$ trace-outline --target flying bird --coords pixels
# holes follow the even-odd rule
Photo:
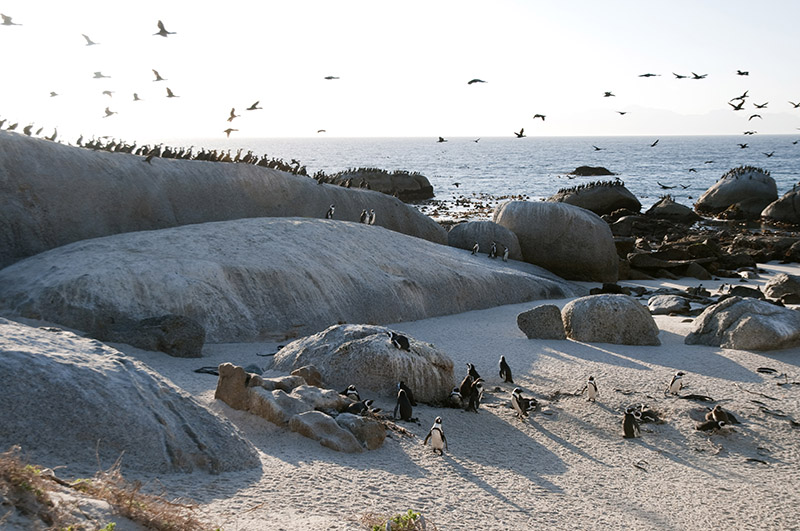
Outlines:
[[[736,74],[740,76],[749,76],[749,71],[746,71],[738,70],[738,68]]]
[[[102,73],[103,72],[98,71],[96,72],[94,72],[93,80],[94,79],[98,79],[109,78],[112,76],[107,76]]]
[[[688,76],[678,74],[673,72],[673,74],[676,78],[677,79],[686,79]]]
[[[520,128],[522,129],[518,132],[515,132],[516,138],[521,138],[525,137],[524,132],[524,128]]]
[[[762,109],[767,108],[768,102],[763,103],[765,104],[758,104],[754,103],[754,106],[758,109]]]
[[[734,111],[736,111],[743,110],[744,102],[745,104],[744,100],[742,100],[736,105],[732,104],[734,103],[728,102],[728,104],[732,106]]]
[[[629,111],[615,111],[622,116],[624,116]]]
[[[468,81],[468,85],[471,85],[477,83],[487,83],[487,82],[481,79],[475,78]]]
[[[326,80],[336,80],[340,79],[339,77],[330,75],[323,78]]]
[[[86,41],[86,46],[90,46],[100,44],[95,42],[90,38],[90,37],[85,34],[82,34],[83,37]]]
[[[113,95],[114,91],[108,90],[106,90],[101,93],[109,97],[113,97]]]
[[[534,119],[540,118],[543,121],[545,121],[546,116],[542,114],[538,114],[538,113],[534,115],[533,118]]]
[[[796,109],[799,108],[800,108],[800,103],[796,103],[789,101],[790,105],[792,105],[792,107]]]
[[[154,35],[159,35],[163,37],[166,37],[171,34],[175,34],[175,32],[173,32],[167,31],[162,21],[158,19],[157,25],[159,29],[160,30],[152,35],[156,36]]]
[[[54,91],[51,91],[50,93],[50,97],[55,97],[60,95]]]
[[[240,115],[236,115],[235,112],[235,108],[232,108],[230,112],[230,116],[227,119],[228,122],[232,122],[234,118],[240,117]]]
[[[748,130],[743,132],[744,135],[752,135],[757,133],[757,132],[752,130]]]
[[[762,116],[759,114],[752,114],[748,119],[748,121],[754,119],[752,118],[757,118],[762,119]]]
[[[728,101],[742,100],[746,99],[748,96],[748,94],[749,90],[746,90],[742,95],[731,99],[731,100]]]
[[[655,147],[658,143],[660,139],[658,139],[649,146],[651,147]]]
[[[447,141],[447,140],[440,136],[438,138],[438,143],[448,142]]]
[[[321,129],[317,130],[317,133],[326,133],[326,130],[324,129]]]
[[[154,69],[151,69],[155,76],[154,82],[161,81],[166,81],[166,78],[164,78],[160,75],[158,71]]]
[[[133,93],[133,101],[143,101],[138,95],[137,93]]]
[[[166,88],[167,94],[166,98],[167,97],[170,98],[179,97],[174,94],[169,87]]]
[[[105,118],[115,115],[118,112],[112,111],[108,108],[110,107],[106,107],[105,110],[105,116],[102,117]]]
[[[598,147],[593,145],[592,147],[593,147],[595,151],[600,151],[604,149],[606,148],[604,148]]]
[[[222,132],[225,132],[227,137],[229,138],[232,131],[238,131],[238,129],[228,128]]]
[[[693,72],[691,72],[693,77],[691,78],[694,79],[704,79],[706,78],[708,74],[705,74],[699,75]]]
[[[13,25],[22,25],[12,21],[12,17],[4,15],[5,14],[0,13],[0,17],[3,20],[2,25],[10,26]]]
[[[738,144],[741,149],[744,149],[748,147],[748,144],[746,143],[740,143]]]
[[[605,91],[604,93],[604,97],[615,97],[615,95],[610,91]]]
[[[768,158],[769,158],[773,156],[775,152],[773,151],[772,151],[768,153],[764,152],[761,152]]]
[[[261,100],[257,101],[247,108],[245,109],[249,111],[254,110],[259,110],[264,108],[258,106],[260,102],[260,101]]]
[[[646,78],[660,76],[659,74],[646,73],[638,76],[638,77],[642,77]]]

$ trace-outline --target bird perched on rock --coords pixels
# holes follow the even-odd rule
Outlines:
[[[502,261],[506,262],[508,261],[509,253],[509,248],[505,246],[503,246]]]
[[[360,397],[355,385],[351,384],[344,390],[339,393],[339,394],[347,397],[352,399],[356,401],[361,401]]]
[[[365,224],[367,223],[369,216],[366,209],[362,209],[359,220],[360,223]]]
[[[371,225],[375,225],[376,215],[374,209],[370,209],[367,224]]]
[[[509,365],[508,365],[504,356],[501,356],[499,362],[499,376],[504,379],[504,382],[513,384],[512,374]]]
[[[478,254],[479,250],[479,245],[477,241],[473,245],[471,254],[474,255]]]
[[[493,259],[497,257],[497,247],[495,242],[493,241],[490,248],[488,255],[489,258]]]
[[[390,339],[390,343],[396,348],[401,350],[410,351],[410,343],[407,337],[397,333],[393,331],[387,331],[387,335],[388,335]]]

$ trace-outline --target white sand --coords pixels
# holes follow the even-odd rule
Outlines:
[[[410,509],[421,512],[440,529],[588,528],[593,527],[678,529],[737,528],[779,529],[797,528],[800,503],[800,429],[760,411],[755,399],[800,421],[800,385],[777,386],[784,379],[755,372],[757,367],[769,366],[800,381],[800,348],[762,353],[683,345],[691,325],[681,317],[657,316],[662,346],[646,347],[526,339],[516,325],[516,314],[539,304],[565,304],[567,300],[541,301],[393,325],[397,329],[444,349],[455,361],[457,379],[463,377],[466,362],[474,363],[491,390],[478,414],[420,406],[414,411],[421,424],[406,424],[416,438],[389,437],[380,449],[357,455],[342,454],[248,414],[233,410],[213,399],[216,377],[192,372],[196,367],[227,362],[264,365],[266,359],[255,354],[275,352],[276,343],[207,345],[204,359],[178,359],[117,344],[194,395],[213,410],[231,419],[261,451],[263,470],[219,475],[175,475],[158,478],[171,496],[187,496],[199,504],[199,515],[211,524],[223,526],[226,531],[265,529],[363,529],[359,517],[370,512],[392,514]],[[703,403],[664,397],[663,388],[676,370],[684,370],[689,392],[712,396],[743,422],[730,433],[710,436],[696,431],[690,414],[703,415],[707,409]],[[507,405],[512,385],[500,383],[497,366],[500,355],[506,356],[518,385],[543,403],[543,410],[520,423]],[[621,408],[645,401],[667,421],[662,424],[643,424],[640,440],[621,439]],[[450,449],[442,458],[421,443],[436,415],[441,416]],[[594,375],[601,389],[597,404],[570,395],[552,403],[546,398],[554,391],[570,393],[580,389],[588,375]],[[623,282],[627,285],[686,287],[699,283],[685,279],[678,282]],[[769,264],[767,271],[800,274],[800,267]],[[379,405],[390,412],[394,405],[390,397],[374,397]],[[703,282],[713,291],[723,282]],[[746,285],[765,284],[767,276]],[[750,393],[764,393],[776,401]]]

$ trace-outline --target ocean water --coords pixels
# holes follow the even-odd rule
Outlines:
[[[293,158],[305,165],[310,175],[319,170],[330,173],[357,167],[375,167],[388,170],[416,171],[426,176],[434,187],[435,199],[432,205],[419,205],[424,212],[445,219],[459,209],[456,202],[482,203],[488,209],[512,196],[535,200],[549,197],[562,188],[599,180],[610,180],[616,177],[570,177],[566,175],[580,165],[602,166],[615,173],[647,209],[667,192],[679,203],[690,206],[729,169],[742,165],[750,165],[768,170],[776,181],[779,197],[800,180],[800,141],[799,135],[673,136],[660,138],[636,137],[570,137],[482,138],[476,143],[474,138],[451,138],[440,144],[436,138],[357,138],[263,139],[233,139],[221,145],[219,140],[196,140],[179,142],[175,144],[231,149],[242,148],[288,161]],[[449,210],[438,208],[439,201],[451,206]],[[739,143],[747,143],[748,148],[740,148]]]

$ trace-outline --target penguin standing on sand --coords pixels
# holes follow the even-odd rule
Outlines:
[[[665,391],[666,395],[668,391],[668,393],[674,395],[678,395],[680,391],[683,387],[682,377],[684,376],[684,373],[678,370],[672,378]]]
[[[396,405],[394,409],[393,416],[396,420],[398,418],[397,414],[399,409],[400,415],[399,419],[406,421],[410,421],[412,413],[412,406],[408,398],[408,397],[403,389],[399,389],[397,395],[397,400]]]
[[[640,436],[640,432],[639,425],[635,417],[634,408],[630,407],[625,409],[624,416],[622,421],[623,433],[623,438],[635,438]]]
[[[325,215],[325,218],[328,219],[332,219],[335,209],[335,205],[331,204]]]
[[[359,222],[365,225],[368,221],[369,216],[366,209],[362,209],[360,216]]]
[[[512,375],[511,370],[506,361],[504,356],[501,356],[499,363],[499,369],[500,367],[499,374],[501,378],[503,378],[505,383],[513,383]]]
[[[479,245],[477,241],[476,241],[473,246],[472,249],[472,255],[477,255],[479,251]]]
[[[593,376],[590,376],[588,379],[584,390],[587,391],[588,400],[593,402],[596,401],[596,398],[599,393],[598,389],[597,384]]]
[[[387,335],[389,336],[391,344],[397,348],[401,350],[410,351],[410,343],[408,338],[393,331],[387,331]]]
[[[468,403],[465,409],[467,411],[471,411],[477,413],[480,405],[480,401],[482,397],[483,392],[482,379],[478,378],[473,381],[470,387]]]
[[[508,247],[504,246],[503,245],[504,251],[503,249],[502,259],[505,263],[506,262],[508,261],[509,251]]]
[[[462,397],[462,401],[469,398],[472,386],[474,380],[470,374],[467,374],[460,384],[459,389],[460,396]]]
[[[397,385],[397,389],[405,391],[407,397],[411,405],[415,407],[417,406],[417,402],[415,401],[413,393],[409,387],[402,381],[399,381]]]
[[[520,388],[515,388],[512,394],[511,400],[514,411],[515,409],[516,417],[522,420],[523,418],[528,416],[528,412],[535,408],[537,403],[535,399],[531,398],[525,398],[522,396],[522,392]]]
[[[488,255],[489,258],[494,259],[497,257],[497,247],[495,242],[493,241],[491,245],[489,254]]]
[[[468,374],[474,379],[472,380],[477,380],[481,378],[477,371],[476,372],[475,366],[471,363],[467,363],[468,370]]]
[[[434,452],[438,451],[439,455],[443,455],[443,450],[447,449],[447,441],[442,429],[442,421],[441,417],[436,417],[433,425],[423,442],[423,446],[427,444],[428,440],[431,440],[431,445]]]

